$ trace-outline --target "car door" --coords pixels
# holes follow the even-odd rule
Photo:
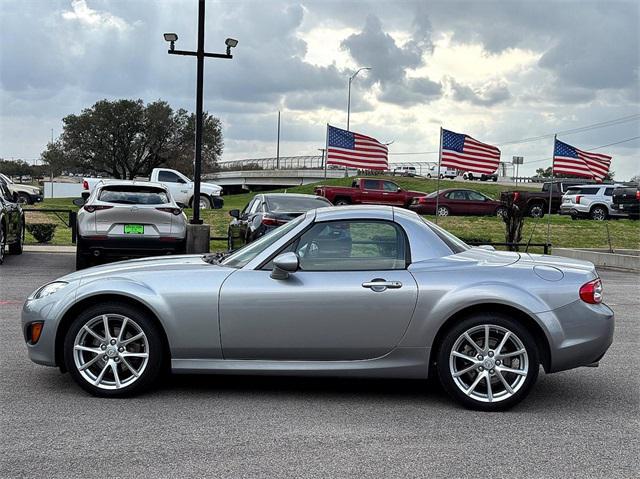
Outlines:
[[[405,202],[405,196],[403,192],[399,191],[400,189],[397,184],[390,181],[382,181],[383,191],[383,200],[384,204],[399,206],[404,206]]]
[[[399,343],[411,320],[417,299],[417,285],[412,275],[407,271],[408,251],[405,233],[398,225],[390,221],[368,220],[317,222],[283,249],[298,253],[301,268],[284,280],[271,278],[271,262],[253,270],[240,269],[226,280],[220,291],[220,328],[224,359],[301,360],[313,361],[332,360],[360,360],[379,357],[389,352]]]
[[[191,189],[189,184],[173,172],[165,170],[160,170],[158,173],[158,181],[166,186],[169,190],[176,203],[177,203],[189,206],[190,195]]]
[[[464,215],[468,214],[467,206],[468,200],[465,190],[453,190],[446,194],[447,201],[446,204],[449,207],[451,214],[458,215]]]
[[[366,179],[362,179],[363,185],[361,190],[362,204],[384,204],[384,199],[383,195],[384,191],[380,180]]]
[[[488,198],[481,194],[475,191],[470,190],[466,191],[467,199],[466,209],[467,213],[465,214],[476,215],[482,215],[493,214],[488,210],[493,209],[493,207]]]

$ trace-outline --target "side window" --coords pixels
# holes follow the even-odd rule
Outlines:
[[[6,201],[11,202],[13,201],[13,196],[5,183],[0,183],[0,197],[4,198]]]
[[[259,198],[256,198],[251,206],[250,211],[249,209],[249,214],[252,214],[256,213],[260,206],[262,202]]]
[[[485,201],[486,199],[487,198],[483,195],[477,192],[473,191],[468,191],[467,194],[469,199],[473,201]]]
[[[363,180],[364,182],[364,189],[380,189],[379,181],[377,180]]]
[[[179,183],[181,182],[179,178],[175,173],[168,171],[160,171],[158,175],[158,181],[161,182]]]
[[[605,189],[604,194],[606,196],[612,196],[613,194],[614,188],[612,187]]]
[[[406,247],[405,236],[398,226],[390,222],[378,221],[357,220],[355,221],[339,221],[318,223],[301,235],[294,248],[300,259],[300,269],[304,271],[348,271],[391,270],[406,269]]]
[[[256,198],[253,198],[245,207],[242,211],[241,214],[241,216],[249,213],[254,204],[257,200]]]
[[[600,188],[594,187],[583,187],[580,192],[581,194],[588,195],[594,195],[598,193],[599,189]]]
[[[396,192],[398,191],[398,187],[395,183],[387,181],[383,181],[383,189],[388,192]]]
[[[466,200],[468,199],[466,193],[466,192],[460,190],[456,190],[446,194],[447,198],[454,200]]]

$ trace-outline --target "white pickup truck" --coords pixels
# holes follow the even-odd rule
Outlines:
[[[168,188],[175,202],[184,207],[191,207],[193,202],[194,188],[194,183],[188,178],[177,170],[162,168],[156,168],[152,170],[149,181],[163,184]],[[202,182],[200,193],[200,208],[203,209],[213,208],[217,209],[222,207],[224,202],[221,197],[222,187],[214,184]],[[83,197],[87,198],[97,183],[108,180],[100,178],[83,178]]]

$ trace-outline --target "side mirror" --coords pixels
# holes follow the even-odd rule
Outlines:
[[[293,252],[288,252],[279,255],[274,260],[274,267],[270,276],[274,279],[281,280],[287,279],[290,273],[293,273],[299,269],[299,258],[297,254]]]
[[[401,187],[397,187],[397,192],[401,192],[402,190],[402,188]]]
[[[84,206],[85,202],[86,202],[85,198],[77,198],[73,200],[73,204],[76,206],[80,207]]]
[[[240,213],[239,209],[233,209],[229,211],[229,215],[234,218],[239,219],[240,217]]]

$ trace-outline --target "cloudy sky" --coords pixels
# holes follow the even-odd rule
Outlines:
[[[223,119],[225,137],[224,160],[275,156],[277,110],[282,112],[281,155],[313,155],[323,146],[326,122],[343,128],[346,123],[347,78],[358,67],[372,67],[353,82],[351,129],[377,137],[380,141],[393,141],[391,161],[436,161],[440,126],[501,146],[503,161],[515,155],[525,156],[525,175],[549,163],[553,139],[513,142],[563,131],[559,138],[586,150],[640,136],[638,75],[640,3],[636,1],[538,1],[472,2],[390,1],[237,1],[207,2],[206,49],[222,52],[226,36],[240,40],[233,60],[207,60],[205,68],[205,109]],[[62,116],[82,110],[102,98],[165,99],[173,106],[194,110],[195,59],[168,55],[162,32],[174,31],[180,35],[177,48],[195,49],[196,41],[197,0],[0,0],[0,158],[37,158],[52,134],[60,134]],[[619,180],[640,173],[639,139],[597,150],[614,155],[613,167]],[[575,132],[568,131],[602,122],[606,126]]]

